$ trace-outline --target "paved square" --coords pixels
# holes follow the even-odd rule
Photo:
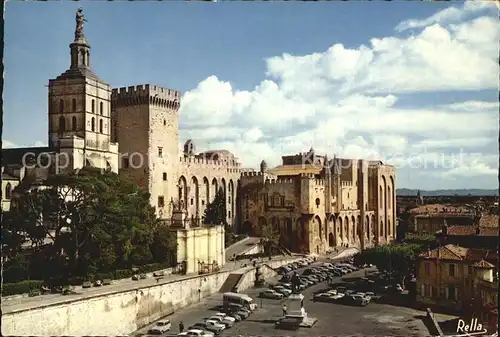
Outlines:
[[[275,329],[274,324],[275,320],[281,317],[283,304],[287,303],[287,299],[281,300],[262,299],[258,298],[259,289],[251,289],[247,292],[259,307],[251,316],[222,333],[220,337],[231,336],[359,336],[397,336],[412,337],[429,336],[429,332],[420,318],[424,312],[406,308],[380,304],[372,303],[364,307],[356,307],[339,304],[312,302],[313,293],[328,287],[324,282],[306,289],[303,293],[305,297],[304,306],[309,316],[317,318],[319,322],[312,328],[300,328],[295,331]],[[207,317],[216,312],[216,307],[222,304],[222,294],[215,294],[208,298],[168,317],[172,323],[172,335],[178,333],[178,323],[183,320],[185,328],[195,323],[203,321]],[[133,335],[144,334],[147,328],[143,328]]]

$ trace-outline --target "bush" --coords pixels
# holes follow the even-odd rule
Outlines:
[[[7,283],[3,284],[2,291],[2,296],[9,296],[13,295],[29,293],[35,290],[39,290],[44,283],[43,281],[37,280],[26,280],[21,282],[13,283]]]
[[[135,272],[130,269],[123,269],[121,270],[116,270],[113,274],[113,279],[123,279],[132,277],[135,273]]]
[[[141,273],[149,273],[165,269],[169,268],[171,266],[167,263],[152,263],[154,264],[149,264],[141,266],[139,268],[138,272]]]

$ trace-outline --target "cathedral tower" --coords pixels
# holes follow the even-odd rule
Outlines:
[[[70,45],[70,66],[68,70],[56,78],[49,80],[48,108],[49,130],[48,141],[49,147],[56,148],[61,152],[68,153],[71,159],[70,167],[74,169],[86,166],[92,166],[111,170],[117,172],[118,168],[118,145],[110,142],[111,124],[111,89],[109,85],[100,79],[92,70],[90,64],[90,46],[84,34],[83,27],[85,20],[81,7],[76,14],[76,24],[74,40]]]

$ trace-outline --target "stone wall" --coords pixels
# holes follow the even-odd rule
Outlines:
[[[107,335],[112,336],[128,334],[154,321],[186,306],[200,301],[204,298],[217,292],[223,284],[231,271],[225,271],[213,274],[193,277],[170,283],[158,284],[147,287],[137,287],[131,290],[110,293],[77,300],[69,299],[62,303],[46,305],[42,302],[35,308],[14,311],[2,314],[2,336],[29,336],[33,335],[46,336],[58,336]],[[255,268],[248,268],[244,270],[248,278],[239,290],[241,291],[253,285],[251,279],[255,272]],[[269,261],[269,265],[274,268],[293,261],[297,259],[297,257],[276,261]]]

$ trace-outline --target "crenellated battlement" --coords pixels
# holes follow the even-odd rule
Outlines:
[[[181,95],[180,91],[172,89],[165,88],[158,86],[147,84],[143,85],[131,86],[112,89],[112,93],[111,97],[113,105],[117,107],[141,105],[147,105],[147,104],[177,111],[180,107]]]
[[[300,177],[304,179],[316,179],[314,174],[308,173],[301,173]]]
[[[214,160],[205,158],[187,157],[180,157],[180,163],[183,164],[188,164],[193,165],[204,166],[209,167],[207,166],[225,167],[233,169],[240,169],[241,165],[241,164],[235,161],[218,160]]]
[[[242,172],[241,175],[243,177],[256,177],[263,176],[263,174],[262,172],[250,171],[245,171],[247,172]]]
[[[292,179],[266,179],[265,182],[266,185],[277,185],[281,184],[286,185],[294,184],[294,180]]]
[[[342,181],[341,184],[342,187],[352,187],[353,185],[351,181]]]
[[[315,179],[315,185],[318,186],[323,186],[325,185],[325,181],[322,179]]]

